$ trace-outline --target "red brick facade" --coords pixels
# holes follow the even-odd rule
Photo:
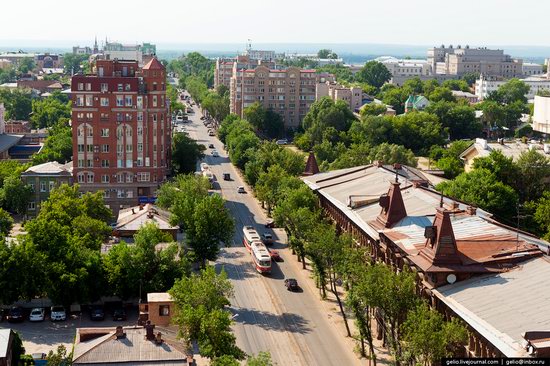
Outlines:
[[[116,214],[120,208],[137,205],[139,198],[154,196],[159,184],[166,179],[170,163],[171,141],[170,109],[166,91],[166,75],[164,66],[155,58],[141,69],[136,61],[97,60],[91,75],[75,75],[71,81],[73,146],[74,182],[80,184],[82,192],[103,190],[106,202]]]

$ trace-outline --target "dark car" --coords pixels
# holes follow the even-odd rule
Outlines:
[[[103,307],[99,306],[95,306],[90,309],[90,319],[95,321],[104,320],[105,314]]]
[[[10,322],[23,322],[24,320],[23,309],[20,307],[13,307],[9,309],[7,316],[7,320]]]
[[[125,310],[122,308],[118,308],[113,311],[113,320],[118,321],[123,321],[127,320],[127,316]]]
[[[292,278],[288,278],[284,280],[284,283],[287,288],[287,290],[291,291],[295,291],[299,290],[299,286],[297,280]]]
[[[216,148],[213,146],[215,145],[211,143],[211,144],[208,145],[208,148],[212,149]]]
[[[265,227],[268,228],[273,228],[275,227],[275,223],[273,219],[268,219],[265,224]]]
[[[223,179],[226,181],[231,181],[231,178],[230,173],[223,173]]]

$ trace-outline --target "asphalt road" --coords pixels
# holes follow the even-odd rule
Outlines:
[[[221,142],[215,137],[209,137],[206,128],[200,120],[200,112],[195,106],[195,113],[190,115],[190,123],[185,124],[187,132],[190,136],[206,146],[213,142],[221,157],[211,157],[211,149],[207,149],[205,159],[215,176],[214,189],[224,197],[236,223],[236,231],[233,246],[223,249],[216,265],[225,269],[234,286],[235,296],[231,301],[234,314],[234,329],[238,346],[249,354],[256,354],[261,351],[269,351],[277,365],[358,365],[362,364],[352,351],[352,346],[335,326],[319,297],[318,291],[314,288],[299,264],[286,246],[286,236],[283,230],[277,229],[271,230],[276,242],[272,248],[279,250],[284,262],[274,263],[271,275],[260,275],[254,269],[250,255],[242,244],[242,225],[254,225],[260,234],[265,231],[264,225],[266,217],[250,189],[244,182],[230,162]],[[302,288],[302,292],[289,292],[284,285],[284,278],[297,278]],[[245,186],[247,193],[243,194],[237,193],[237,186]],[[230,173],[232,181],[223,181],[223,173]]]

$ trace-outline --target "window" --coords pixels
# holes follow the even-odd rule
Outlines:
[[[49,181],[49,189],[50,193],[54,188],[55,186],[55,182],[53,181]]]
[[[35,186],[34,185],[34,184],[35,183],[28,183],[29,186],[34,193]]]
[[[125,84],[125,91],[131,91],[131,85],[129,84]]]
[[[105,97],[103,97],[99,100],[101,101],[101,105],[102,107],[106,107],[109,106],[109,99]]]
[[[101,137],[109,137],[109,129],[107,128],[102,128],[101,131]]]
[[[85,179],[84,178],[84,173],[78,173],[77,178],[78,176],[78,182],[80,183],[84,183]]]
[[[78,167],[80,168],[84,167],[84,161],[85,163],[84,159],[78,159]]]
[[[91,91],[92,90],[91,85],[91,83],[86,83],[86,89],[87,91]]]
[[[152,118],[153,122],[157,122],[157,115],[155,112],[153,115],[152,113]]]
[[[131,159],[127,159],[126,162],[126,167],[131,168],[133,167],[133,161]]]
[[[133,103],[132,98],[132,96],[127,96],[129,95],[125,96],[125,105],[129,107],[131,107]]]
[[[143,162],[142,158],[138,157],[137,160],[137,166],[139,167],[143,166]]]
[[[143,98],[142,96],[138,96],[137,99],[137,108],[143,108]]]
[[[138,182],[149,182],[150,180],[150,173],[148,172],[141,172],[137,174],[138,176],[137,178]]]
[[[40,184],[40,192],[46,192],[46,183],[45,181],[41,181]]]
[[[118,113],[117,112],[116,117],[117,122],[123,122],[123,115],[122,113]]]
[[[108,84],[106,83],[101,83],[101,92],[107,92],[108,90]],[[99,69],[102,70],[102,68]]]
[[[153,107],[157,107],[158,102],[157,97],[158,96],[154,95],[152,100],[153,106]]]
[[[133,181],[133,175],[131,174],[127,174],[126,177],[126,182],[128,183],[132,183]]]
[[[93,96],[91,95],[86,95],[86,106],[93,106]]]
[[[125,116],[125,121],[132,121],[132,114],[130,113],[126,113]]]
[[[102,183],[109,183],[109,175],[102,175]]]
[[[126,136],[128,137],[132,137],[132,128],[128,127],[126,129]]]
[[[168,305],[160,305],[159,308],[159,316],[169,316],[170,314],[170,306]]]
[[[87,159],[86,163],[87,162],[86,166],[87,164],[87,167],[93,167],[93,163],[92,159]]]
[[[36,206],[35,208],[35,203],[36,202],[32,201],[28,203],[28,210],[32,211],[35,210]]]
[[[84,90],[84,84],[82,83],[78,83],[77,86],[77,90],[82,91]]]
[[[137,120],[138,122],[142,122],[143,120],[143,113],[141,112],[140,111],[137,115]]]
[[[101,167],[106,168],[110,167],[109,166],[109,160],[107,159],[103,159],[101,163]]]
[[[94,146],[89,144],[85,147],[87,147],[87,152],[91,153],[95,152],[93,150]]]
[[[86,113],[86,119],[89,121],[93,121],[93,113]]]
[[[124,198],[125,196],[125,191],[121,189],[120,189],[118,190],[117,191],[117,198]]]
[[[116,98],[116,106],[119,107],[123,107],[124,105],[124,97],[120,95],[117,95]]]
[[[101,113],[100,117],[101,121],[108,121],[109,117],[109,114],[107,113]]]
[[[119,83],[121,84],[117,84],[117,91],[123,91],[123,84]]]
[[[76,105],[79,106],[84,106],[84,96],[82,95],[77,95],[76,100]]]
[[[138,152],[142,152],[143,150],[143,143],[138,143],[137,146],[137,150]]]
[[[131,190],[127,190],[126,193],[126,197],[129,198],[133,198],[133,191]]]
[[[103,191],[103,197],[105,198],[109,198],[110,196],[110,192],[107,188],[107,190]],[[109,205],[104,205],[107,207],[109,207]]]
[[[124,183],[124,175],[123,173],[119,173],[118,175],[117,173],[117,183]]]

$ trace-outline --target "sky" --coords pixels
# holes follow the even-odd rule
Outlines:
[[[138,0],[128,1],[106,0],[77,1],[71,0],[46,1],[28,0],[22,2],[2,0],[0,30],[0,47],[47,45],[51,47],[92,44],[94,37],[127,43],[151,42],[161,45],[224,43],[245,44],[249,38],[253,43],[316,43],[320,44],[357,43],[420,45],[434,46],[444,44],[481,46],[488,45],[518,45],[549,46],[550,32],[547,18],[550,13],[550,1],[544,0],[347,0],[277,0],[273,1],[251,0]]]

